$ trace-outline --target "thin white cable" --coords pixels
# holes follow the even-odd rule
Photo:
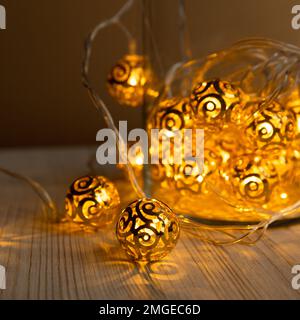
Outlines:
[[[98,24],[91,32],[88,36],[85,43],[85,49],[83,62],[82,69],[82,82],[89,92],[92,101],[97,111],[101,112],[108,127],[114,131],[116,136],[120,159],[125,163],[126,170],[127,168],[128,177],[135,192],[141,198],[148,197],[145,193],[137,180],[133,169],[130,163],[124,155],[127,154],[127,150],[124,148],[125,144],[123,138],[120,134],[118,129],[115,124],[110,112],[103,100],[94,89],[90,82],[89,77],[89,64],[92,51],[93,42],[99,33],[99,32],[108,27],[112,25],[117,25],[124,33],[128,39],[129,45],[130,50],[135,50],[135,41],[133,37],[129,31],[122,23],[120,19],[126,13],[130,10],[135,1],[136,0],[128,0],[120,10],[111,18]]]

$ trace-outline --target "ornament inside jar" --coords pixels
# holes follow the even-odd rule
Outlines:
[[[294,164],[290,147],[296,136],[296,114],[275,100],[270,103],[259,102],[243,93],[241,89],[226,81],[218,80],[212,80],[196,84],[188,98],[178,98],[164,99],[154,107],[148,119],[148,129],[158,128],[163,129],[167,138],[174,136],[176,132],[188,129],[203,129],[205,134],[203,167],[199,167],[195,161],[190,161],[183,158],[181,163],[164,163],[161,157],[158,164],[152,166],[152,174],[155,196],[170,204],[176,211],[196,215],[200,210],[199,203],[205,203],[206,207],[201,209],[200,216],[220,218],[215,212],[220,211],[225,202],[249,208],[255,207],[270,208],[278,207],[286,192],[284,181],[292,177]],[[262,217],[253,211],[236,218],[239,214],[223,210],[222,220],[241,219],[258,220]],[[188,210],[179,204],[189,202]],[[164,146],[160,142],[159,147],[163,156]],[[275,201],[275,196],[280,191],[280,197]],[[191,143],[193,149],[194,140],[190,139]],[[166,194],[165,190],[171,191]]]

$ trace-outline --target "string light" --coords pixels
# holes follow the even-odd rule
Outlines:
[[[295,115],[292,111],[284,107],[276,101],[272,101],[271,103],[261,109],[260,106],[255,105],[253,114],[246,130],[246,134],[249,138],[249,142],[264,150],[269,150],[287,147],[288,144],[296,137],[297,123]]]
[[[151,199],[143,198],[135,201],[128,205],[122,212],[116,226],[116,235],[122,247],[131,259],[145,261],[152,261],[159,260],[166,256],[175,246],[179,237],[180,231],[180,227],[178,218],[174,213],[167,205],[160,201],[155,199]]]
[[[158,128],[166,130],[166,136],[171,137],[177,130],[205,128],[205,139],[204,162],[203,170],[197,167],[197,162],[182,160],[182,164],[164,164],[161,156],[160,163],[152,167],[152,177],[162,188],[172,190],[175,198],[181,195],[199,199],[212,191],[216,192],[215,186],[219,186],[228,199],[234,199],[235,203],[240,203],[245,206],[258,205],[264,207],[269,204],[274,207],[284,200],[288,199],[288,192],[280,185],[292,177],[295,166],[293,158],[292,144],[297,135],[297,120],[294,112],[276,101],[266,103],[253,101],[239,88],[226,81],[220,80],[212,80],[198,83],[192,90],[189,98],[171,98],[161,101],[153,110],[148,119],[148,129]],[[281,190],[277,199],[273,197],[278,193],[275,189]],[[158,147],[163,148],[162,143]],[[195,141],[191,141],[192,146]],[[176,148],[173,143],[172,148]]]
[[[235,208],[238,212],[261,213],[266,220],[251,226],[244,235],[230,239],[228,243],[233,243],[241,241],[258,230],[264,230],[273,222],[293,212],[299,208],[298,202],[281,209],[277,212],[258,206],[253,207],[246,202],[237,206],[231,198],[219,191],[216,181],[222,179],[222,168],[226,168],[234,159],[251,153],[255,158],[260,156],[261,146],[254,143],[250,137],[251,133],[246,133],[245,120],[254,119],[252,111],[248,108],[249,102],[262,102],[266,106],[285,90],[289,72],[298,62],[299,49],[293,46],[263,39],[255,39],[241,42],[229,49],[209,56],[206,65],[201,68],[199,61],[186,61],[186,57],[180,62],[172,66],[166,76],[165,83],[167,95],[161,97],[173,97],[173,81],[178,83],[177,75],[181,72],[183,80],[179,86],[179,101],[173,108],[174,119],[170,119],[164,124],[158,125],[167,127],[167,136],[172,137],[174,129],[183,119],[183,128],[199,126],[213,133],[219,132],[224,138],[224,130],[229,127],[229,123],[238,126],[238,139],[247,135],[248,143],[245,150],[237,146],[230,137],[225,137],[225,143],[219,143],[214,147],[212,142],[210,148],[214,156],[210,163],[213,169],[208,168],[207,174],[202,174],[189,163],[186,167],[176,170],[173,164],[166,165],[161,163],[153,167],[152,173],[156,171],[161,179],[161,186],[170,190],[167,194],[176,199],[177,188],[187,193],[193,191],[198,203],[199,193],[204,195],[202,186],[207,185],[216,197],[231,208]],[[131,43],[133,37],[121,21],[123,14],[129,10],[135,0],[129,0],[112,18],[99,24],[92,32],[87,40],[83,70],[83,83],[87,88],[98,111],[102,112],[108,126],[119,134],[107,106],[90,84],[88,77],[90,55],[92,43],[99,31],[106,27],[114,24],[122,29]],[[228,74],[221,80],[203,81],[190,91],[189,85],[192,79],[211,79],[207,75],[215,65],[222,66],[222,62],[226,67],[218,70],[220,74]],[[135,175],[133,168],[139,161],[134,164],[129,164],[125,166],[131,183],[138,196],[143,199],[146,195]],[[278,170],[278,164],[285,166],[289,161],[281,161],[287,154],[272,161],[276,168],[280,184],[280,177],[290,170]],[[297,157],[293,137],[283,138],[282,145],[284,152],[288,146],[292,146],[293,160]],[[114,91],[110,93],[123,105],[138,106],[136,102],[132,103],[130,94],[123,100],[124,95],[114,95]],[[269,69],[276,64],[275,76],[273,80],[257,81],[256,74],[263,77],[274,73]],[[183,218],[182,222],[192,228],[204,228],[198,223],[193,224],[188,216]],[[136,89],[138,83],[137,76],[133,72],[133,78],[124,86]],[[207,90],[210,97],[207,101],[203,101],[202,86]],[[290,199],[290,194],[279,186],[280,195],[286,193],[288,197],[282,196],[278,198]],[[159,96],[156,91],[149,88],[144,97],[149,93],[154,97]],[[280,55],[286,55],[288,63],[280,63]],[[194,183],[202,185],[198,190],[194,191]],[[195,212],[196,208],[189,206],[188,213]],[[291,133],[293,129],[289,123],[287,132]],[[251,182],[250,190],[254,190],[256,186]],[[260,49],[260,56],[252,54]],[[185,172],[195,173],[190,180],[190,175]],[[192,74],[196,66],[199,72]],[[265,160],[269,160],[268,154],[264,154]],[[261,165],[255,162],[258,158],[254,161],[261,171]],[[269,55],[275,49],[276,55]],[[180,188],[172,182],[179,182]],[[227,243],[212,240],[213,243]],[[259,88],[260,85],[266,83],[265,87]],[[153,112],[149,119],[153,119]],[[179,116],[175,120],[175,113]],[[265,133],[265,128],[260,133]],[[225,234],[229,234],[227,228]],[[170,188],[173,184],[174,189]],[[259,107],[260,111],[264,109]]]
[[[65,204],[66,212],[73,222],[77,223],[83,226],[98,228],[103,227],[115,221],[116,216],[120,202],[119,194],[114,184],[106,178],[101,176],[85,176],[75,180],[71,185],[67,193],[65,200]]]
[[[147,64],[146,60],[143,56],[135,54],[129,54],[131,55],[126,55],[121,59],[117,63],[112,69],[108,76],[107,83],[108,91],[112,97],[116,99],[119,104],[130,107],[138,107],[143,105],[145,100],[149,94],[153,94],[153,90],[149,91],[148,88],[150,84],[153,80],[153,76],[150,68],[145,64]]]
[[[219,124],[224,121],[227,115],[227,119],[234,108],[238,112],[244,107],[242,106],[243,100],[243,95],[242,91],[229,82],[216,79],[216,80],[200,82],[193,88],[189,103],[193,108],[195,115],[195,121],[199,122],[201,125],[205,124],[209,124],[213,123],[213,125]]]
[[[242,201],[257,202],[264,204],[269,201],[272,191],[278,182],[278,174],[274,165],[269,161],[257,156],[249,155],[245,155],[238,157],[231,160],[228,170],[224,169],[223,175],[228,176],[226,180],[232,187],[237,199],[241,199]]]

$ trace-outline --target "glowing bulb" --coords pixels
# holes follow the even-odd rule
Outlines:
[[[139,165],[143,165],[143,160],[144,162],[143,156],[139,156],[141,155],[137,156],[136,160],[135,161],[136,164]]]
[[[101,190],[101,192],[97,192],[95,193],[96,195],[95,194],[96,199],[99,203],[103,202],[107,202],[110,201],[110,197],[109,196],[105,190]]]
[[[120,201],[119,195],[117,190],[113,183],[106,178],[101,176],[85,176],[75,180],[70,187],[65,199],[65,206],[67,214],[72,220],[74,222],[83,225],[96,228],[105,226],[113,222],[115,219]]]
[[[137,86],[139,81],[139,74],[134,70],[133,70],[131,75],[130,76],[128,80],[129,85],[133,86]]]
[[[174,137],[174,133],[171,131],[166,131],[165,134],[168,138],[170,138]]]
[[[200,183],[202,183],[204,179],[203,176],[199,175],[197,178],[197,181]]]
[[[287,193],[281,193],[280,198],[283,199],[283,200],[288,198],[288,197]]]
[[[108,76],[107,83],[108,90],[111,96],[117,100],[119,104],[126,106],[133,107],[137,107],[142,106],[144,102],[145,96],[149,96],[148,91],[149,84],[153,82],[153,76],[152,72],[150,68],[146,67],[146,61],[144,57],[140,55],[131,54],[133,55],[126,55],[121,59],[117,63],[112,69]],[[157,95],[152,87],[150,97]]]
[[[135,201],[128,205],[122,212],[116,226],[116,233],[122,247],[129,256],[134,260],[153,261],[161,259],[169,253],[175,246],[179,237],[180,229],[178,218],[169,207],[162,202],[155,199],[148,199],[144,198]]]

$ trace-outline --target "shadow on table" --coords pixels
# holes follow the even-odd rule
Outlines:
[[[101,265],[101,269],[109,270],[113,270],[106,279],[107,286],[120,287],[126,287],[127,292],[139,290],[144,291],[140,293],[143,298],[151,298],[162,299],[167,298],[162,287],[165,282],[182,280],[184,276],[184,270],[180,269],[178,264],[171,260],[170,256],[160,261],[148,262],[142,262],[134,261],[127,257],[117,241],[118,240],[112,238],[108,238],[97,247],[97,255],[98,261]],[[140,297],[138,291],[136,297]]]
[[[88,251],[92,251],[94,254],[87,254],[87,263],[93,264],[96,268],[97,272],[101,273],[101,282],[93,284],[96,286],[103,285],[107,288],[123,288],[128,293],[138,290],[142,290],[141,295],[144,298],[151,298],[162,299],[167,298],[162,288],[163,282],[176,281],[181,281],[184,277],[184,271],[178,264],[171,260],[170,255],[161,261],[149,262],[140,262],[134,261],[128,258],[116,239],[113,226],[106,227],[97,231],[89,229],[83,230],[77,225],[69,222],[64,222],[66,223],[54,225],[54,233],[62,234],[75,238],[77,237],[86,244],[84,244]],[[139,292],[134,292],[137,294],[135,298],[139,297]],[[123,295],[118,298],[124,298]],[[107,275],[104,278],[103,274]]]

